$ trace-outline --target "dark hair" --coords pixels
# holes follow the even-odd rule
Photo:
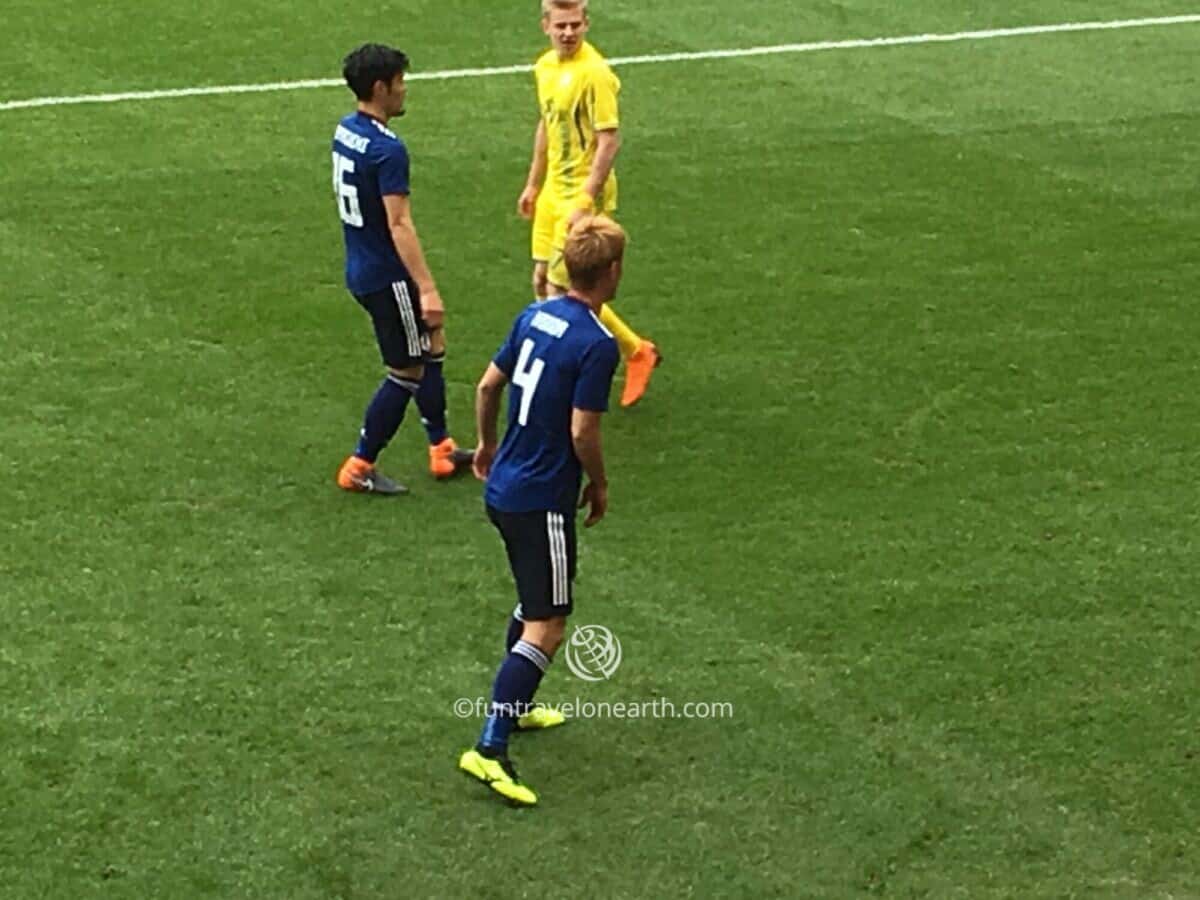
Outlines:
[[[409,59],[403,52],[383,45],[369,43],[358,47],[345,57],[343,64],[343,74],[346,82],[359,100],[368,101],[372,99],[375,82],[382,81],[390,85],[395,76],[409,69]]]

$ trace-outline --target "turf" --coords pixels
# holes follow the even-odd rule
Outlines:
[[[453,770],[479,723],[454,716],[453,701],[487,694],[514,592],[476,483],[427,481],[419,423],[410,419],[384,461],[414,492],[395,503],[341,495],[331,481],[380,373],[367,322],[341,288],[340,236],[327,174],[329,132],[350,98],[338,89],[0,113],[0,614],[0,894],[17,898],[236,898],[528,897],[587,892],[599,897],[1199,897],[1196,578],[1197,260],[1200,148],[1194,26],[623,68],[622,220],[633,235],[621,310],[668,354],[643,406],[607,417],[612,514],[583,540],[578,621],[608,625],[624,643],[624,663],[611,681],[587,685],[557,665],[543,688],[546,699],[732,703],[733,719],[596,719],[520,740],[513,754],[544,802],[537,811],[510,811]],[[13,2],[0,41],[0,98],[334,76],[341,53],[368,37],[397,42],[426,70],[527,61],[542,47],[534,13],[488,2],[381,4],[354,18],[338,3],[115,3],[102,14]],[[531,79],[415,81],[402,131],[414,153],[414,213],[450,311],[449,398],[457,436],[471,440],[471,386],[528,294],[527,225],[514,214],[533,124]],[[593,40],[611,55],[1173,14],[1169,3],[762,2],[741,8],[689,0],[652,12],[632,0],[597,5]]]

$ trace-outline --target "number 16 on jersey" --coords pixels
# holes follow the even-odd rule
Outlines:
[[[364,224],[357,187],[345,180],[345,175],[355,173],[355,164],[353,160],[335,151],[332,155],[333,169],[333,188],[338,200],[340,218],[347,225],[357,228],[362,228]]]

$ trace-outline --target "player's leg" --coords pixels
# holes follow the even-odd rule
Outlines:
[[[609,304],[605,304],[599,316],[602,324],[612,333],[618,344],[623,359],[627,360],[633,356],[644,341],[612,308]]]
[[[512,647],[497,670],[488,714],[476,746],[462,753],[458,767],[511,801],[524,805],[537,804],[536,794],[520,781],[508,752],[509,738],[520,722],[535,709],[532,699],[553,655],[542,648],[557,648],[565,632],[566,617],[557,616],[547,620],[530,620],[525,623],[523,635]]]
[[[520,719],[534,710],[533,697],[565,634],[566,619],[572,610],[571,583],[574,541],[568,539],[567,521],[574,518],[553,512],[510,514],[488,508],[489,515],[502,536],[518,590],[523,626],[521,636],[510,648],[495,676],[490,709],[476,746],[462,755],[459,767],[514,802],[533,805],[537,796],[519,781],[508,757],[508,742]]]
[[[643,338],[616,313],[610,304],[604,304],[599,317],[601,322],[615,338],[626,365],[625,382],[621,399],[622,405],[627,407],[636,403],[644,394],[655,369],[662,359],[657,347],[653,342]],[[562,252],[567,234],[566,216],[560,216],[556,222],[552,258],[547,270],[552,292],[565,293],[569,280]]]
[[[564,261],[563,250],[568,232],[568,222],[571,211],[570,203],[559,202],[550,221],[552,229],[548,255],[547,275],[549,295],[559,296],[569,291],[569,276]]]
[[[516,729],[520,731],[542,730],[564,724],[566,720],[562,711],[536,703],[531,708],[518,717]],[[510,616],[505,637],[505,654],[509,653],[517,642],[522,639],[525,629],[525,623],[520,603],[518,603]]]
[[[510,617],[505,640],[505,653],[510,652],[514,644],[521,638],[524,628],[524,619],[519,601]]]
[[[600,317],[601,321],[616,337],[623,327],[630,332],[622,345],[622,338],[618,337],[618,342],[621,346],[626,366],[625,379],[620,403],[625,408],[637,403],[645,393],[654,371],[662,361],[662,355],[653,341],[636,336],[612,310],[609,304],[605,304]],[[630,353],[626,353],[630,341],[636,341],[635,349]]]
[[[550,288],[547,274],[549,261],[553,253],[553,243],[557,210],[558,205],[551,190],[545,188],[540,195],[536,204],[531,236],[531,254],[533,262],[532,284],[535,300],[546,300],[550,295]]]
[[[509,657],[523,652],[523,644],[538,651],[528,655],[543,663],[542,673],[556,654],[565,630],[566,620],[573,608],[572,588],[576,550],[574,517],[555,512],[511,514],[489,509],[489,516],[500,532],[517,586],[519,601],[506,636],[506,650]],[[541,675],[527,694],[515,697],[510,709],[519,720],[529,712]],[[522,724],[509,722],[507,729]],[[505,730],[501,739],[502,744],[508,734]],[[502,703],[509,698],[505,696],[498,698]],[[492,743],[481,738],[481,743]]]
[[[550,287],[547,275],[548,263],[544,261],[539,261],[535,260],[533,264],[532,277],[532,283],[535,301],[541,301],[547,299],[550,295]]]
[[[439,328],[422,336],[424,355],[424,373],[416,397],[416,401],[429,442],[429,463],[431,475],[439,479],[449,478],[469,467],[473,459],[474,451],[460,449],[448,432],[446,390],[443,370],[446,352],[445,328]]]
[[[376,464],[379,455],[392,439],[403,421],[409,402],[417,394],[423,375],[423,365],[419,334],[403,315],[399,285],[394,285],[387,290],[356,298],[370,316],[387,373],[366,409],[358,442],[353,454],[344,461],[337,474],[337,485],[345,490],[393,495],[406,492],[406,488],[378,472]]]
[[[553,660],[562,639],[568,614],[572,608],[571,592],[575,574],[576,538],[574,517],[555,513],[535,513],[513,522],[496,520],[504,538],[510,565],[517,579],[520,597],[538,600],[531,615],[526,613],[524,601],[518,603],[511,617],[506,635],[505,648],[510,655],[519,642],[534,644],[548,660]],[[563,724],[566,719],[559,710],[532,703],[532,693],[522,708],[517,709],[516,730],[539,730]]]
[[[552,555],[549,570],[551,581],[550,593],[553,609],[562,615],[545,621],[554,624],[550,632],[543,628],[543,622],[537,619],[523,620],[519,639],[533,643],[541,649],[553,660],[565,634],[566,617],[573,609],[573,589],[577,566],[577,537],[575,516],[548,512],[545,524]],[[565,724],[566,718],[560,709],[534,702],[518,715],[516,727],[517,731],[531,731],[542,730]],[[519,602],[513,617],[526,618]],[[565,605],[560,601],[566,596]]]
[[[561,711],[535,702],[532,707],[518,717],[516,730],[521,731],[542,730],[564,724],[566,719]],[[523,638],[526,624],[524,620],[520,603],[518,603],[509,619],[505,637],[505,654],[509,653],[517,642]]]

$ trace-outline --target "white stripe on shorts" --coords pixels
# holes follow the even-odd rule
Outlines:
[[[566,606],[569,601],[569,565],[563,520],[563,515],[559,513],[547,512],[547,527],[550,553],[553,606]]]
[[[418,330],[410,294],[406,282],[397,282],[392,285],[398,309],[403,323],[409,356],[419,359],[422,355]]]

